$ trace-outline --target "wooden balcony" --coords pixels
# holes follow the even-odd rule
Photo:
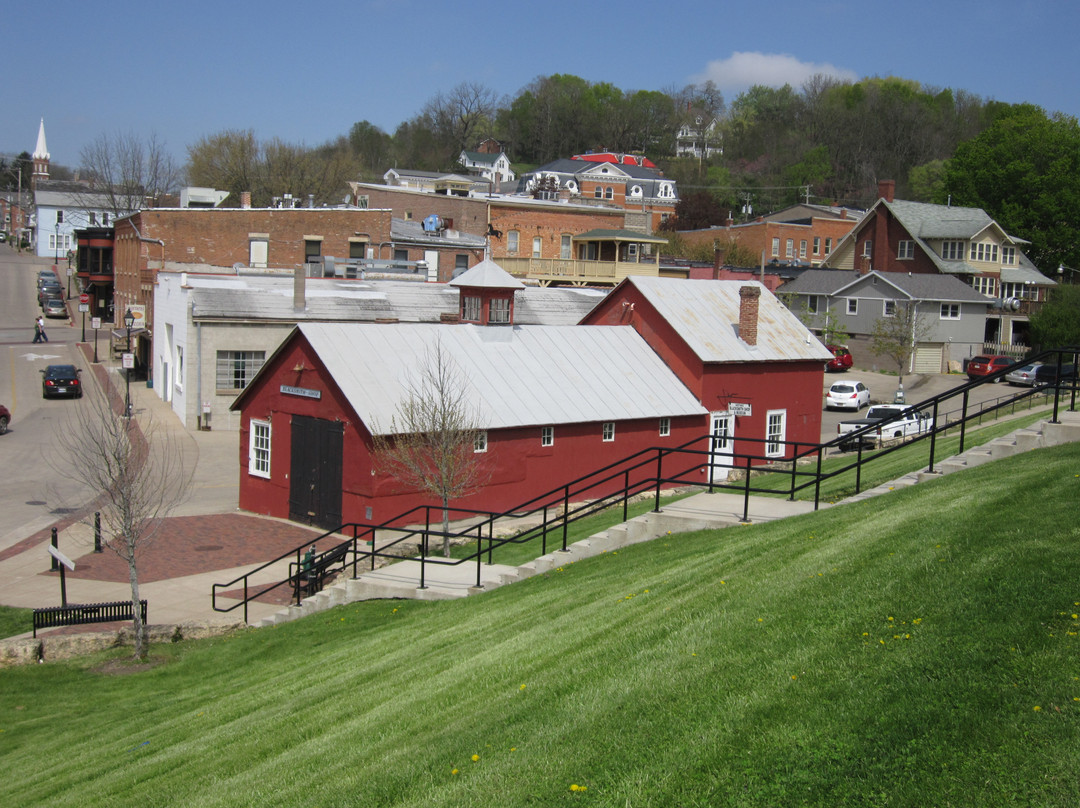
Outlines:
[[[655,261],[649,262],[595,261],[570,259],[520,258],[507,257],[497,259],[497,263],[511,275],[537,281],[542,286],[564,285],[577,286],[616,285],[629,275],[657,277],[660,269]]]

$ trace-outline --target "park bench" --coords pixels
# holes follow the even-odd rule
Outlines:
[[[347,557],[352,543],[347,541],[340,544],[326,552],[315,556],[310,566],[306,570],[302,568],[295,578],[295,585],[298,595],[302,591],[309,596],[321,591],[329,574],[337,571],[338,565],[343,572],[347,563]]]
[[[132,601],[89,604],[71,604],[54,607],[47,607],[33,610],[33,635],[36,639],[37,630],[64,626],[90,624],[95,623],[134,620]],[[145,625],[147,618],[147,600],[140,600],[141,619]]]

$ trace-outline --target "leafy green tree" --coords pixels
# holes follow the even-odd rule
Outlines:
[[[1052,290],[1048,301],[1030,317],[1030,330],[1034,344],[1046,349],[1070,346],[1080,346],[1080,285],[1070,284],[1063,284]]]
[[[997,105],[990,111],[996,116],[989,128],[959,146],[949,162],[937,201],[982,208],[1009,233],[1030,241],[1030,247],[1024,251],[1045,274],[1052,274],[1059,264],[1080,265],[1080,218],[1075,214],[1080,208],[1080,129],[1076,118],[1058,113],[1048,116],[1042,108],[1027,103],[1011,106]]]

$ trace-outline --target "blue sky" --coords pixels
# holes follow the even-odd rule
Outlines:
[[[851,79],[893,75],[916,80],[928,87],[962,89],[991,100],[1035,103],[1048,110],[1080,116],[1080,3],[1075,0],[773,0],[769,2],[570,2],[369,0],[116,2],[10,3],[0,17],[4,74],[0,106],[0,154],[33,150],[42,117],[53,162],[76,167],[82,147],[101,135],[119,132],[158,136],[181,163],[196,139],[228,129],[253,129],[258,137],[314,146],[347,133],[353,122],[368,120],[391,133],[436,93],[468,80],[511,98],[538,76],[564,72],[629,90],[671,90],[712,77],[729,102],[753,83],[799,86],[811,73],[824,72]]]

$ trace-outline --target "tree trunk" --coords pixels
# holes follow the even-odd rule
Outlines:
[[[442,522],[443,542],[443,553],[444,557],[449,558],[450,554],[449,527],[449,520],[448,499],[444,498],[443,501]]]
[[[146,632],[146,627],[143,622],[141,613],[137,570],[133,551],[128,555],[129,576],[131,587],[133,610],[134,654],[136,659],[144,659],[147,653]]]

